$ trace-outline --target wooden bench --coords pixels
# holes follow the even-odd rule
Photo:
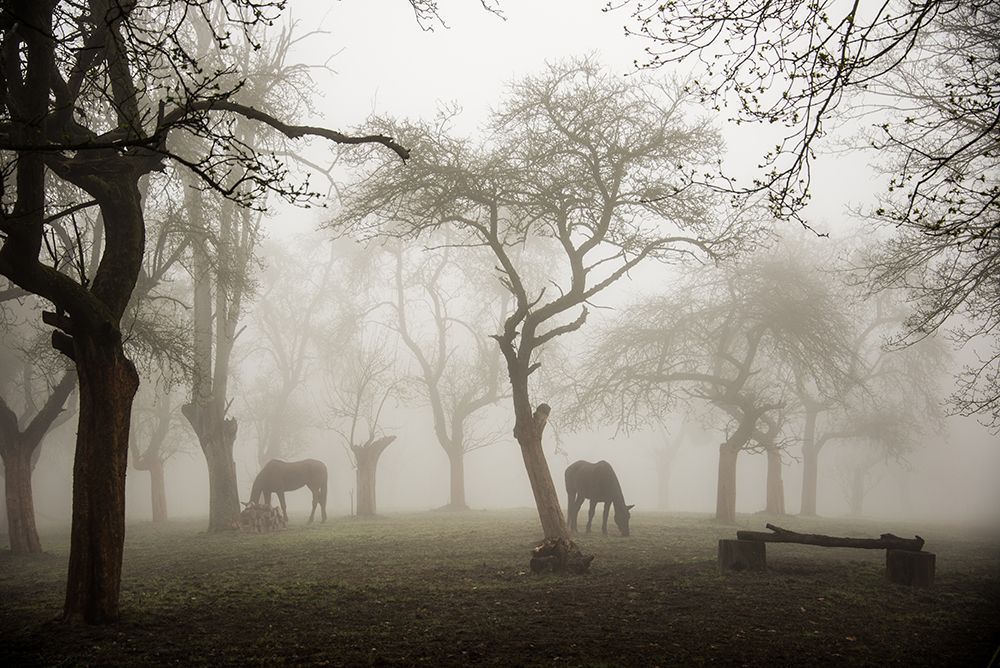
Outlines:
[[[737,531],[737,539],[720,539],[718,550],[719,567],[723,571],[739,570],[766,571],[766,542],[792,543],[830,547],[842,547],[886,550],[886,577],[891,582],[915,586],[928,586],[933,583],[935,568],[935,554],[923,551],[924,539],[918,536],[912,539],[901,538],[892,534],[883,534],[878,538],[852,538],[796,533],[768,523],[766,526],[771,532]]]

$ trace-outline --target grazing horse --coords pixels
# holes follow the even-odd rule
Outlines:
[[[634,506],[625,504],[621,486],[613,469],[609,463],[603,460],[595,463],[580,460],[567,467],[565,474],[565,480],[568,499],[568,517],[571,531],[577,531],[577,516],[585,498],[590,500],[589,513],[586,532],[590,533],[597,503],[604,502],[602,533],[606,535],[609,511],[609,504],[613,504],[615,513],[614,520],[623,536],[629,536],[629,527],[630,511]]]
[[[270,505],[272,492],[277,494],[285,521],[288,519],[284,493],[308,486],[313,495],[312,510],[308,521],[312,523],[317,505],[321,508],[322,522],[326,522],[327,468],[322,462],[312,459],[290,462],[274,459],[265,464],[255,479],[251,491],[250,501],[259,503],[262,496],[265,505]]]

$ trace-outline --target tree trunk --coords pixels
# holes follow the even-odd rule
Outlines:
[[[10,548],[14,554],[33,554],[42,552],[35,521],[31,480],[32,472],[31,457],[32,449],[24,447],[21,443],[14,442],[9,448],[5,448],[4,465],[5,498],[6,502]]]
[[[725,523],[735,523],[736,517],[736,477],[737,461],[740,449],[727,443],[720,445],[718,471],[716,520]]]
[[[236,419],[230,418],[223,418],[221,410],[213,402],[205,405],[190,403],[182,406],[182,412],[191,424],[196,434],[205,457],[209,474],[209,532],[232,530],[238,528],[239,506],[239,494],[233,453],[237,429]]]
[[[805,426],[803,432],[803,475],[800,514],[806,516],[815,516],[817,511],[818,457],[820,448],[816,445],[815,430],[817,415],[816,410],[807,410],[805,418]]]
[[[779,515],[785,514],[785,503],[782,473],[782,460],[780,448],[772,447],[766,450],[767,464],[766,496],[765,513]]]
[[[125,355],[120,342],[96,339],[81,333],[73,338],[80,394],[79,423],[74,466],[72,526],[64,620],[81,618],[88,623],[107,623],[117,619],[119,612],[119,597],[125,522],[125,479],[127,467],[131,405],[140,380],[134,366]]]
[[[529,421],[524,419],[521,424],[515,427],[515,436],[519,444],[536,505],[545,538],[569,541],[571,537],[542,447],[542,435],[550,410],[548,404],[540,404]]]
[[[155,458],[150,464],[149,468],[151,487],[152,521],[157,524],[166,522],[168,518],[167,509],[165,483],[165,464],[160,460]]]
[[[468,508],[466,501],[465,492],[464,460],[465,452],[461,447],[457,447],[448,452],[450,467],[450,486],[449,507],[456,510]]]
[[[369,439],[368,443],[358,446],[352,445],[351,449],[354,455],[356,470],[357,496],[357,517],[374,517],[376,513],[376,475],[377,467],[381,454],[396,438],[395,436],[385,436],[375,440]]]
[[[358,460],[356,471],[357,499],[357,517],[374,517],[376,513],[376,480],[377,460],[373,461],[369,458],[363,458]]]

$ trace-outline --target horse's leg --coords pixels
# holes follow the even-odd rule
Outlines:
[[[326,506],[327,489],[325,481],[320,490],[320,501],[321,515],[322,519],[321,522],[325,523],[327,517],[325,505]]]
[[[611,508],[611,503],[606,501],[604,503],[603,517],[602,530],[602,535],[607,535],[607,528],[610,506]]]
[[[285,496],[283,491],[278,491],[277,494],[282,512],[285,521],[287,524],[288,519],[286,507],[286,503]]]
[[[310,488],[310,490],[312,493],[312,506],[311,511],[308,522],[310,524],[313,522],[316,508],[318,504],[317,495],[317,491]]]
[[[591,533],[592,522],[595,514],[597,502],[596,500],[590,500],[589,510],[588,515],[588,520],[586,529],[586,533]]]
[[[582,503],[582,497],[575,493],[570,493],[569,498],[568,510],[567,514],[571,532],[577,532],[577,519],[579,510]]]

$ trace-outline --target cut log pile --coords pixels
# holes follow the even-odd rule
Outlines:
[[[246,532],[265,533],[285,528],[286,522],[279,508],[251,502],[246,504],[239,517],[239,530]]]
[[[579,574],[587,572],[595,555],[583,555],[573,541],[561,538],[557,539],[548,538],[533,549],[530,567],[533,573],[553,572],[558,573],[566,572]]]

